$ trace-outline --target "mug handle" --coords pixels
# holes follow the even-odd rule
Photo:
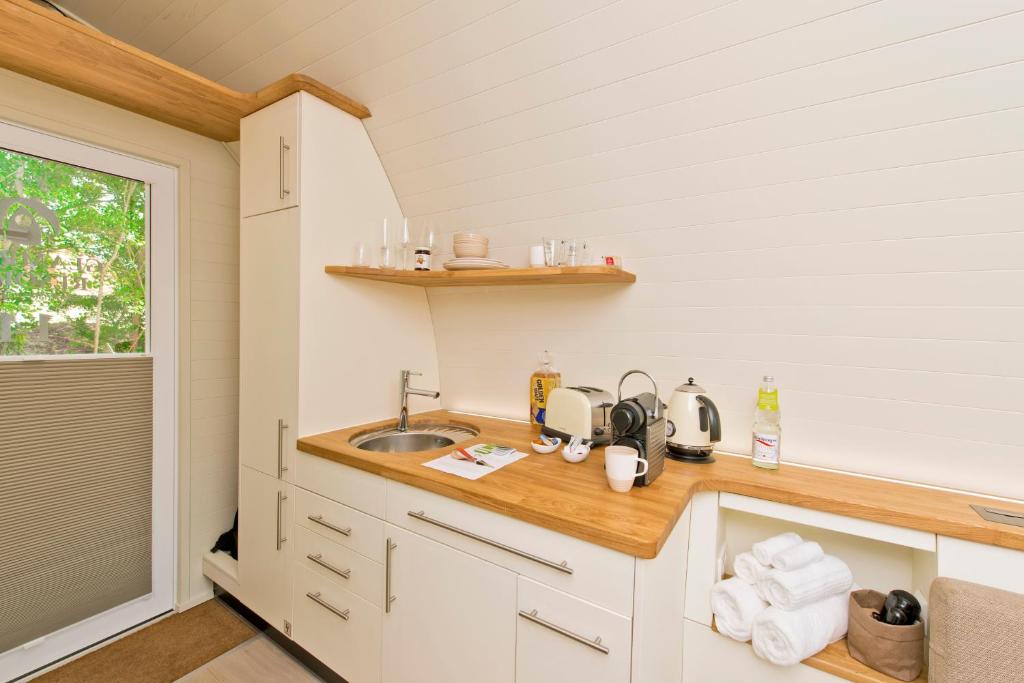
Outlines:
[[[647,474],[649,470],[649,462],[645,459],[636,456],[636,460],[643,465],[643,472],[637,472],[635,476],[643,476]]]

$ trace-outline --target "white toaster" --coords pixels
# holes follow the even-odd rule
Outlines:
[[[612,431],[608,415],[614,403],[610,393],[596,387],[577,386],[554,388],[547,400],[545,419],[542,431],[546,435],[559,437],[566,441],[573,436],[578,436],[598,444],[606,444],[611,442]]]

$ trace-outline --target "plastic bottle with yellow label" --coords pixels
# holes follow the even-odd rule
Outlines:
[[[561,374],[553,367],[550,353],[545,350],[540,357],[541,365],[532,375],[530,379],[530,416],[532,424],[544,424],[545,420],[547,402],[552,390],[561,386]]]

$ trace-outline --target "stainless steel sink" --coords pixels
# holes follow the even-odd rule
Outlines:
[[[461,425],[440,424],[434,425],[411,425],[408,431],[402,432],[392,428],[357,435],[350,440],[351,444],[362,450],[391,453],[424,451],[449,446],[457,442],[474,437],[478,434],[477,430]]]

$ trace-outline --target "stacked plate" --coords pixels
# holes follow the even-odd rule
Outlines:
[[[469,270],[482,270],[508,268],[508,266],[500,261],[494,259],[474,257],[460,257],[448,261],[443,264],[444,269],[452,271]]]

